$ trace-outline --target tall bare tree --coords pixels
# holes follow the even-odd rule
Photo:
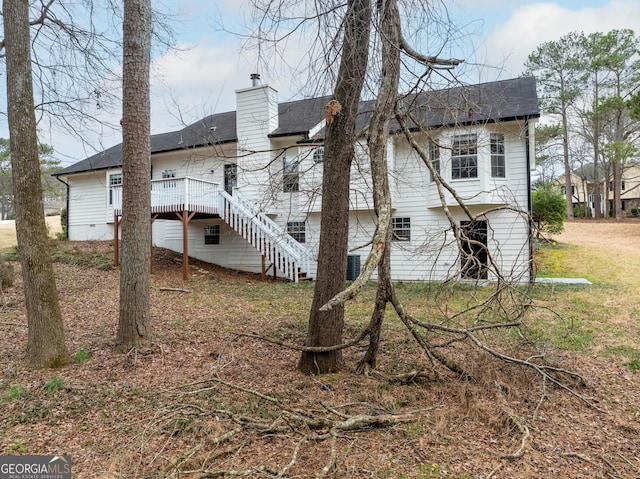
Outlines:
[[[123,30],[124,39],[123,54],[123,116],[122,120],[123,138],[123,207],[122,230],[122,261],[120,287],[120,310],[117,337],[117,349],[123,351],[148,344],[151,339],[150,294],[150,253],[151,243],[150,200],[150,73],[151,25],[151,0],[125,0]]]
[[[336,85],[332,99],[327,106],[326,121],[325,160],[323,174],[321,226],[318,268],[306,342],[307,346],[318,347],[341,345],[344,320],[344,307],[340,305],[328,311],[320,311],[321,307],[344,288],[347,268],[349,217],[350,171],[355,152],[356,120],[362,89],[366,75],[369,45],[371,10],[370,0],[348,0],[345,17],[342,55]],[[298,366],[302,372],[313,374],[330,372],[340,370],[343,362],[341,349],[321,352],[303,351]]]
[[[16,226],[26,304],[28,327],[27,360],[34,367],[55,367],[66,363],[69,359],[64,339],[63,325],[53,269],[49,252],[49,246],[44,216],[34,105],[30,49],[29,3],[23,0],[5,0],[3,4],[4,36],[11,39],[6,45],[7,94],[14,198],[16,217]]]
[[[376,28],[381,45],[381,72],[377,98],[367,140],[371,164],[374,208],[377,219],[377,226],[372,243],[372,250],[379,253],[370,259],[378,265],[378,281],[375,304],[368,328],[369,346],[358,366],[358,371],[366,374],[376,367],[381,330],[387,304],[393,296],[393,286],[391,280],[391,257],[390,252],[392,232],[390,227],[391,219],[391,200],[387,157],[390,120],[393,116],[398,99],[398,90],[401,66],[400,62],[401,56],[400,19],[396,0],[379,0],[377,4]],[[370,266],[366,264],[365,270]]]

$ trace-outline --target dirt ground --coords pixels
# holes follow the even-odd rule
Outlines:
[[[396,374],[430,366],[396,320],[386,322],[377,374],[366,377],[353,373],[363,347],[345,352],[346,371],[322,377],[308,377],[295,372],[299,353],[234,333],[255,332],[298,344],[304,336],[305,313],[313,285],[294,286],[260,280],[194,261],[189,282],[181,280],[180,258],[165,251],[155,251],[152,285],[153,321],[156,339],[152,347],[122,356],[112,351],[118,315],[118,271],[56,264],[56,269],[68,347],[77,360],[56,371],[28,371],[23,362],[27,333],[20,281],[0,297],[0,454],[69,454],[73,460],[74,478],[142,478],[267,477],[402,478],[437,479],[640,478],[640,371],[629,369],[627,356],[603,354],[595,348],[582,351],[550,348],[544,351],[546,363],[577,372],[585,381],[567,383],[580,398],[540,379],[530,370],[497,362],[485,355],[470,352],[475,382],[442,373],[400,382],[389,379]],[[635,269],[640,240],[640,223],[605,224],[571,222],[557,240],[621,253],[615,261]],[[111,255],[110,243],[86,243],[78,247]],[[636,344],[631,353],[640,351],[638,326],[623,331]],[[529,343],[517,340],[511,354],[528,349]],[[636,297],[630,317],[637,322],[640,302]],[[385,425],[364,420],[372,417],[389,419]],[[347,428],[347,421],[360,421],[361,427]],[[309,420],[298,427],[301,415]],[[611,301],[616,301],[616,290],[611,290]],[[604,334],[595,325],[592,334]]]

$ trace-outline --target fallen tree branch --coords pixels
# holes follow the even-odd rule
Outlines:
[[[248,337],[261,340],[271,344],[281,346],[292,350],[304,352],[330,352],[349,348],[357,345],[370,334],[368,328],[365,328],[356,338],[349,342],[331,346],[319,346],[313,347],[296,345],[279,340],[254,333],[250,333],[232,332],[232,334],[243,337]]]
[[[187,289],[179,288],[162,287],[158,289],[160,290],[159,291],[181,292],[184,293],[190,293],[193,291]]]
[[[517,417],[505,408],[501,408],[502,413],[504,414],[508,421],[511,425],[515,426],[522,435],[521,442],[520,446],[517,451],[511,454],[506,454],[501,456],[501,458],[506,459],[515,459],[519,458],[523,456],[525,451],[526,442],[530,436],[529,428],[526,425],[519,421]]]
[[[0,325],[9,326],[28,327],[27,324],[10,322],[0,322]]]

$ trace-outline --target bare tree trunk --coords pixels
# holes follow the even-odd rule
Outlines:
[[[325,312],[319,309],[345,287],[348,245],[350,169],[354,157],[355,127],[361,92],[366,72],[368,58],[371,9],[370,0],[348,0],[341,61],[333,99],[327,107],[327,117],[322,197],[321,227],[317,274],[306,342],[306,346],[330,346],[341,344],[344,321],[344,308],[342,304]],[[308,374],[321,374],[340,370],[343,365],[342,351],[338,350],[329,352],[303,352],[298,365],[299,370]]]
[[[119,325],[116,341],[118,350],[123,351],[148,344],[151,340],[150,299],[150,243],[151,239],[150,184],[150,65],[151,9],[150,0],[125,0],[123,29],[124,51],[123,78],[123,198],[121,278],[120,283],[120,306]]]
[[[7,96],[16,226],[26,304],[28,327],[27,360],[32,367],[56,367],[68,362],[69,358],[64,339],[63,324],[50,253],[49,242],[45,223],[35,118],[30,51],[29,2],[22,0],[5,0],[3,4],[4,36],[11,40],[6,42]]]
[[[389,124],[397,103],[400,68],[400,53],[401,49],[400,32],[400,20],[396,0],[378,0],[378,11],[380,39],[382,46],[382,72],[377,100],[370,127],[370,134],[368,140],[371,161],[374,207],[378,221],[378,228],[383,235],[385,243],[378,267],[378,284],[375,304],[369,327],[369,346],[356,371],[366,374],[376,366],[380,334],[387,304],[393,296],[393,286],[391,281],[390,254],[392,232],[390,227],[391,217],[391,197],[388,174],[387,143],[389,136]]]

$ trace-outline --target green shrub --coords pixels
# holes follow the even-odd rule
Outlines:
[[[631,208],[630,212],[633,217],[640,217],[640,208]]]
[[[590,212],[589,208],[585,205],[584,204],[581,204],[574,206],[574,217],[577,218],[585,218],[590,217]]]
[[[562,233],[564,227],[564,222],[567,207],[566,200],[560,189],[548,184],[540,184],[532,195],[533,204],[532,205],[532,216],[537,232],[539,238],[543,232],[554,234]]]
[[[61,240],[65,240],[68,239],[67,224],[67,209],[66,207],[61,210],[60,219],[62,230],[56,235],[57,239]]]

